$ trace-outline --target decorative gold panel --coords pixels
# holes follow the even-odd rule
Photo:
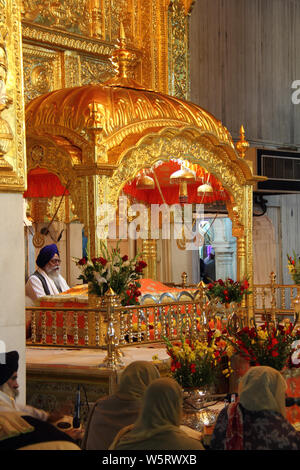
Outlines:
[[[80,56],[80,62],[81,80],[80,78],[81,85],[84,85],[92,83],[96,84],[97,83],[102,83],[112,77],[114,73],[112,64],[110,62],[97,60],[83,56]]]
[[[186,3],[181,0],[174,0],[171,4],[169,10],[169,67],[168,71],[169,77],[169,92],[170,94],[182,99],[189,99],[190,87],[188,71],[189,71],[188,56],[188,18],[185,13],[187,7]]]
[[[112,54],[118,36],[121,21],[124,27],[128,48],[137,54],[138,60],[134,78],[139,81],[147,88],[181,97],[188,98],[188,53],[187,49],[188,27],[188,14],[192,4],[191,0],[58,0],[54,1],[34,0],[22,0],[22,32],[24,42],[29,42],[35,47],[45,46],[50,48],[59,47],[66,56],[69,51],[76,51],[79,56],[86,55],[79,60],[83,68],[82,83],[80,75],[75,82],[75,76],[70,77],[74,71],[70,67],[70,62],[75,61],[74,57],[66,59],[63,68],[65,75],[65,84],[62,76],[62,87],[70,83],[74,86],[90,83],[90,76],[93,81],[101,81],[110,75],[110,65],[107,58]],[[99,59],[101,72],[96,71],[96,63]],[[38,79],[45,71],[37,70]],[[172,71],[173,79],[169,74],[169,67]]]
[[[24,103],[23,94],[22,61],[21,27],[20,20],[20,12],[18,8],[18,4],[13,0],[0,0],[0,109],[0,191],[23,191],[26,185],[25,175],[26,170],[25,157]]]
[[[62,0],[58,1],[32,0],[22,0],[22,19],[46,26],[55,28],[79,34],[88,35],[90,31],[91,13],[91,4],[94,3],[90,0]]]
[[[28,45],[24,45],[23,50],[23,65],[24,75],[25,101],[27,102],[42,94],[58,89],[62,87],[61,68],[61,57],[59,53],[54,51],[44,49]]]

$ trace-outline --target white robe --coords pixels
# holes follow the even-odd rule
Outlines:
[[[33,406],[19,404],[11,397],[4,392],[0,390],[0,412],[6,412],[15,411],[20,413],[20,415],[27,416],[31,416],[35,418],[43,421],[47,421],[49,415],[46,411],[32,407]]]
[[[42,283],[38,277],[34,275],[31,275],[28,280],[25,287],[26,302],[26,306],[30,307],[35,305],[38,298],[46,295]],[[45,271],[40,268],[37,268],[37,271],[45,278],[47,285],[49,289],[50,295],[58,295],[59,292],[53,280],[49,277]],[[59,274],[59,282],[61,287],[62,293],[70,288],[69,287],[64,278]]]

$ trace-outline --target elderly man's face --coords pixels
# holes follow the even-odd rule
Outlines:
[[[19,385],[17,380],[18,378],[17,372],[14,372],[13,374],[7,382],[7,384],[11,390],[14,397],[17,397],[19,393]]]
[[[61,260],[57,254],[55,254],[51,260],[45,265],[44,270],[48,273],[57,273],[59,272]]]

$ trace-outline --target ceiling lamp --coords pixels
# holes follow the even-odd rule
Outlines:
[[[155,183],[153,178],[147,175],[143,174],[138,178],[136,186],[137,189],[154,189],[155,187]]]
[[[209,182],[205,182],[207,183],[204,183],[197,188],[197,195],[201,195],[203,193],[212,193],[214,191],[212,186]]]
[[[189,182],[195,181],[196,176],[194,172],[186,168],[182,167],[181,169],[171,174],[170,178],[170,182],[173,183],[178,184],[184,182],[186,183]]]
[[[184,203],[188,201],[188,199],[187,184],[192,182],[196,180],[196,176],[195,172],[183,167],[181,167],[181,169],[171,174],[170,179],[171,184],[179,184],[179,201],[180,203]]]

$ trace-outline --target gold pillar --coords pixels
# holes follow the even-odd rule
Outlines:
[[[155,280],[157,279],[157,240],[155,239],[150,239],[148,240],[143,240],[142,245],[142,255],[143,259],[147,264],[147,266],[144,271],[144,276],[145,278],[149,278]]]

